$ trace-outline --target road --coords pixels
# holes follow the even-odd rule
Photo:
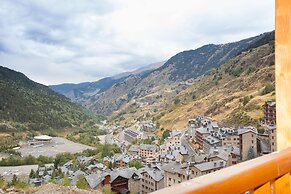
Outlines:
[[[185,148],[189,151],[189,155],[193,155],[197,154],[194,147],[192,143],[189,142],[185,136],[185,135],[187,132],[187,130],[183,130],[182,133],[181,141],[181,145],[187,147]]]

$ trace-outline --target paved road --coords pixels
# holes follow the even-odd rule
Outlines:
[[[189,155],[195,155],[196,153],[196,152],[193,145],[191,145],[193,144],[189,142],[185,136],[186,131],[184,131],[182,132],[181,143],[183,147],[184,145],[187,149],[188,151],[189,149]]]

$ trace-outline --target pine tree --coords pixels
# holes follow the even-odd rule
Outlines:
[[[34,170],[32,168],[29,175],[29,178],[36,178],[36,174]]]
[[[248,151],[247,160],[250,160],[255,158],[256,157],[255,154],[253,147],[250,147]]]

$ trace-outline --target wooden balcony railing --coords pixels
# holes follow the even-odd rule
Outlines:
[[[185,182],[154,192],[156,194],[180,194],[178,193],[189,194],[244,194],[248,192],[251,194],[290,194],[291,192],[290,180],[291,164],[291,148],[286,149],[286,150],[270,154],[220,170]]]

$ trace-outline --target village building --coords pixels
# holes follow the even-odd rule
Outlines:
[[[194,178],[200,176],[213,172],[214,172],[223,168],[226,167],[226,162],[223,160],[216,160],[214,161],[206,162],[198,164],[192,165],[190,167],[191,171],[190,178]]]
[[[189,180],[190,171],[189,170],[187,167],[186,163],[185,163],[181,165],[180,163],[176,162],[172,162],[162,167],[165,173],[164,178],[164,183],[165,187],[167,187],[180,183],[184,181]]]
[[[257,135],[258,133],[256,128],[250,126],[248,127],[239,128],[238,130],[238,134],[240,138],[240,142],[241,160],[244,161],[250,159],[251,159],[258,156],[257,149]]]
[[[142,176],[142,178],[140,184],[140,193],[148,193],[164,188],[164,171],[163,171],[161,166],[156,165],[156,166],[151,167],[147,167],[140,169],[139,170],[139,171]]]
[[[131,145],[129,149],[128,148],[128,153],[132,155],[138,155],[139,151],[139,146],[137,145]]]
[[[140,123],[140,127],[143,131],[151,133],[155,132],[156,128],[156,123],[155,125],[152,121],[148,120],[146,121],[141,121]]]
[[[130,130],[132,129],[128,129],[124,131],[124,140],[128,142],[129,142],[136,141],[134,140],[140,139],[140,133],[138,131]]]
[[[158,147],[155,145],[145,144],[141,144],[139,148],[138,156],[142,157],[142,158],[145,163],[151,163],[155,162],[158,158],[156,158],[156,157],[158,153]]]
[[[181,145],[181,141],[182,135],[181,131],[177,130],[173,130],[170,134],[170,137],[167,138],[165,142],[165,147],[167,148],[173,146],[179,146]]]
[[[272,125],[276,124],[276,103],[273,101],[268,101],[263,105],[264,113],[264,122],[269,125],[270,124],[274,124]]]
[[[277,150],[277,138],[276,125],[270,124],[272,125],[266,125],[265,128],[265,134],[269,135],[268,136],[268,138],[270,142],[270,151],[273,152]]]
[[[47,144],[51,144],[53,140],[54,139],[50,136],[46,135],[42,135],[38,136],[35,136],[32,141],[29,141],[28,144],[33,145]]]

